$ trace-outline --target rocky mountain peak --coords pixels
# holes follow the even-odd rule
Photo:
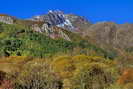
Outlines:
[[[82,17],[75,15],[66,14],[63,12],[58,10],[52,11],[54,10],[50,10],[47,14],[33,17],[32,20],[41,21],[47,22],[48,23],[52,26],[55,26],[70,30],[71,31],[73,31],[77,29],[80,30],[81,29],[79,25],[80,24],[84,23],[82,24],[86,25],[90,24],[87,20]]]
[[[62,14],[63,16],[64,12],[63,11],[57,10],[50,10],[49,9],[48,14],[51,13],[53,13],[56,14],[54,13],[58,14]]]
[[[42,15],[33,17],[32,20],[41,21],[42,21],[46,22],[52,26],[56,26],[69,29],[71,30],[74,29],[73,25],[72,24],[69,20],[65,15],[64,12],[58,10],[52,11],[54,10],[50,10],[46,15]]]

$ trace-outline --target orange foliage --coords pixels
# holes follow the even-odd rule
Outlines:
[[[120,77],[117,82],[119,84],[125,84],[131,82],[133,82],[133,68],[127,68],[129,69],[125,69]]]
[[[4,80],[2,84],[2,88],[0,88],[1,89],[13,89],[13,85],[11,81],[9,80]]]
[[[4,14],[0,14],[0,16],[9,16],[5,14]]]
[[[5,73],[5,72],[0,71],[0,85],[1,85],[4,79],[6,74]]]

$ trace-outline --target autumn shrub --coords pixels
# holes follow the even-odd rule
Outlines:
[[[118,84],[123,85],[127,84],[128,83],[133,83],[133,68],[125,68],[122,74],[119,78],[117,82]]]
[[[133,89],[133,82],[132,83],[128,83],[123,87],[126,89]]]
[[[106,61],[104,58],[96,56],[90,56],[82,55],[79,55],[75,56],[60,56],[56,58],[55,57],[52,63],[53,67],[57,73],[58,72],[61,71],[59,72],[68,71],[75,71],[73,70],[78,69],[78,67],[82,67],[84,64],[88,64],[98,62],[103,63],[107,63],[107,59]]]
[[[0,63],[0,70],[2,70],[6,71],[11,74],[14,78],[13,80],[12,78],[12,82],[14,89],[99,89],[110,88],[109,86],[112,84],[116,83],[116,81],[118,78],[118,72],[117,70],[115,61],[106,59],[104,57],[94,56],[79,55],[75,56],[70,56],[64,55],[64,57],[62,53],[62,56],[58,56],[60,55],[49,57],[44,59],[22,56],[14,56],[1,58]],[[5,80],[5,84],[10,82],[6,81]]]
[[[103,63],[106,61],[103,57],[93,56],[79,55],[72,57],[73,61],[76,63],[87,62],[91,62],[89,63],[94,62],[102,62],[100,63],[104,62]]]
[[[76,74],[73,79],[73,80],[75,84],[75,89],[102,89],[108,86],[113,83],[112,76],[110,72],[106,71],[106,67],[102,64],[98,63],[93,63],[91,64],[85,66],[87,67],[82,68],[80,71],[76,71],[79,73],[76,73]]]
[[[48,64],[43,61],[34,61],[30,62],[26,64],[25,65],[23,70],[22,70],[14,81],[14,89],[62,89],[62,83],[59,78],[57,78],[55,74],[52,71],[49,66],[49,64]]]
[[[79,55],[75,56],[61,56],[53,59],[52,65],[54,70],[54,72],[59,73],[59,74],[63,79],[64,86],[68,87],[69,85],[69,89],[103,89],[103,88],[108,86],[113,83],[114,83],[118,76],[118,72],[116,68],[116,64],[111,60],[106,59],[102,57],[94,56]]]
[[[0,71],[0,85],[1,85],[5,77],[6,73],[2,71]]]
[[[123,50],[118,50],[119,55],[116,59],[118,64],[118,67],[121,69],[131,67],[133,67],[133,55],[130,53]]]
[[[132,53],[133,53],[133,47],[129,47],[131,48],[127,48],[126,51]]]
[[[117,71],[115,63],[113,61],[103,58],[104,57],[93,56],[77,55],[72,58],[74,63],[76,67],[76,70],[74,71],[74,75],[73,79],[76,81],[73,81],[77,84],[74,86],[78,86],[75,88],[80,89],[103,89],[103,88],[108,86],[114,82],[115,82],[116,79],[118,75],[118,71]],[[80,80],[82,81],[79,81]]]
[[[56,73],[59,73],[62,78],[67,78],[72,77],[73,72],[75,69],[75,68],[71,59],[71,57],[67,56],[61,56],[63,57],[59,57],[55,58],[53,62],[52,63],[53,68]]]
[[[0,71],[0,89],[13,89],[13,85],[11,79],[13,76],[3,71]]]
[[[125,89],[123,87],[115,83],[113,84],[112,84],[109,86],[103,89]]]
[[[113,84],[103,89],[133,89],[133,83],[128,83],[125,85],[121,85],[114,83],[116,84]]]

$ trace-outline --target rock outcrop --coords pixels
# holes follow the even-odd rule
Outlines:
[[[75,28],[73,27],[71,22],[67,19],[64,13],[60,11],[49,11],[48,14],[44,15],[38,16],[33,17],[32,20],[37,21],[43,21],[47,22],[50,26],[56,26],[64,28],[66,27],[70,29],[71,29]]]
[[[0,22],[2,22],[8,24],[13,24],[13,18],[10,16],[2,14],[0,14]]]
[[[44,21],[48,23],[49,23],[50,26],[55,26],[59,27],[72,31],[77,32],[78,30],[82,30],[82,28],[87,28],[90,24],[87,20],[82,17],[75,15],[65,14],[61,11],[49,11],[48,14],[44,15],[36,16],[31,19],[31,20],[38,21]]]
[[[37,32],[43,33],[50,37],[54,39],[61,38],[65,39],[66,40],[71,41],[69,37],[69,36],[64,33],[62,28],[55,26],[50,26],[46,23],[45,23],[41,26],[37,25],[39,24],[34,24],[32,25],[32,29]]]

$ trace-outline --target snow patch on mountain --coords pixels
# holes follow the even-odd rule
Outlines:
[[[65,28],[67,25],[68,29],[73,30],[74,28],[74,27],[69,19],[68,19],[64,16],[65,21],[63,23],[56,25],[59,27]]]
[[[46,22],[52,26],[58,26],[56,27],[66,28],[70,30],[73,30],[74,28],[74,27],[71,22],[67,17],[62,11],[57,10],[55,11],[51,10],[47,13],[49,14],[37,16],[34,16],[31,20],[39,21],[43,21]]]

